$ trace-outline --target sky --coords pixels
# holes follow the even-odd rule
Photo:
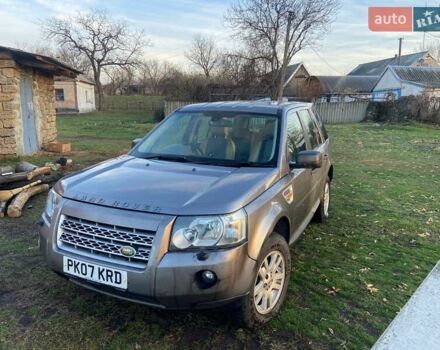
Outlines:
[[[184,53],[194,35],[199,33],[212,36],[219,47],[231,48],[238,45],[231,37],[231,31],[224,23],[224,13],[234,0],[140,0],[136,1],[128,0],[105,1],[93,0],[0,0],[0,45],[25,49],[48,44],[42,36],[39,23],[49,16],[59,16],[68,18],[77,12],[92,9],[105,9],[114,19],[124,19],[134,28],[143,29],[151,45],[145,49],[145,57],[150,58],[167,60],[187,68],[189,64],[184,57]],[[421,51],[423,38],[423,33],[375,33],[368,30],[368,6],[439,6],[440,1],[400,1],[396,0],[366,1],[341,0],[341,8],[328,33],[324,33],[319,43],[298,53],[291,63],[303,62],[311,73],[317,75],[344,75],[360,63],[394,56],[398,49],[398,37],[404,37],[402,54]],[[425,47],[431,42],[440,42],[440,34],[430,33],[425,38]]]

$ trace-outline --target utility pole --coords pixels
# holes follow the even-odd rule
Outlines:
[[[401,38],[403,37],[399,38],[399,44],[398,57],[398,61],[397,65],[400,66],[401,60],[401,56],[402,44],[403,38]]]
[[[288,13],[287,24],[285,41],[284,45],[283,62],[282,62],[280,78],[278,82],[279,86],[278,85],[277,98],[278,102],[282,102],[284,89],[284,81],[288,64],[289,64],[288,55],[289,49],[289,42],[291,34],[292,26],[292,13],[290,10]]]

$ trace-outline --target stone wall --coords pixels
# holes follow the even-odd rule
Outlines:
[[[53,76],[34,69],[19,66],[8,54],[0,53],[0,156],[11,155],[19,155],[23,153],[23,136],[20,101],[20,76],[24,74],[31,76],[33,83],[33,101],[39,148],[46,147],[50,141],[55,141],[57,136],[56,125],[56,119],[54,101],[54,87]]]
[[[16,133],[17,121],[20,117],[20,111],[19,84],[20,78],[19,69],[16,65],[15,61],[10,58],[10,56],[4,54],[0,54],[0,155],[13,155],[17,153],[17,146]]]
[[[49,143],[57,140],[57,137],[55,103],[54,90],[54,81],[52,75],[46,75],[38,71],[34,73],[34,82],[33,87],[34,101],[38,139],[41,147],[46,148]]]

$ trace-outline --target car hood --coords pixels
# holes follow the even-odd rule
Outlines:
[[[279,178],[279,171],[275,168],[248,168],[226,167],[141,159],[130,156],[125,156],[104,162],[63,179],[57,187],[65,198],[106,206],[139,211],[160,213],[174,215],[205,215],[231,213],[245,206],[274,184]]]

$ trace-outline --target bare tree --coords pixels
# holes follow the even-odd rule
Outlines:
[[[136,73],[134,67],[130,66],[110,66],[103,69],[108,78],[108,83],[104,87],[105,92],[109,95],[115,95],[128,92],[130,86],[134,81]]]
[[[219,64],[219,72],[217,80],[221,84],[227,89],[232,90],[241,96],[248,98],[255,94],[261,94],[262,91],[259,91],[261,78],[265,73],[264,68],[260,63],[260,61],[252,58],[248,58],[244,52],[240,51],[236,51],[223,54]]]
[[[106,12],[96,10],[86,13],[79,13],[74,17],[66,19],[51,17],[42,23],[42,29],[48,39],[55,39],[58,44],[64,49],[75,52],[89,60],[96,86],[98,91],[99,101],[98,108],[102,111],[104,94],[101,79],[101,75],[104,69],[113,66],[124,67],[137,65],[143,49],[148,42],[145,41],[143,31],[131,31],[126,21],[116,21],[109,17]]]
[[[92,69],[91,64],[88,58],[80,52],[75,50],[71,50],[65,47],[60,47],[53,55],[53,57],[70,66],[82,72],[86,75],[92,75]]]
[[[270,95],[279,100],[283,97],[285,79],[287,68],[294,55],[307,46],[314,44],[325,31],[333,20],[336,13],[339,8],[339,0],[238,0],[230,8],[226,15],[226,21],[236,32],[236,36],[243,41],[249,52],[249,56],[264,62],[270,72],[268,82]]]
[[[164,82],[168,79],[173,75],[176,68],[168,62],[164,61],[152,60],[147,60],[142,63],[140,67],[140,83],[144,89],[144,93],[146,92],[157,95],[161,95],[163,92],[163,88]]]
[[[209,79],[212,71],[216,66],[219,60],[219,56],[213,37],[205,37],[199,34],[193,38],[193,39],[189,50],[185,52],[186,58],[194,64],[202,69],[205,76]]]

